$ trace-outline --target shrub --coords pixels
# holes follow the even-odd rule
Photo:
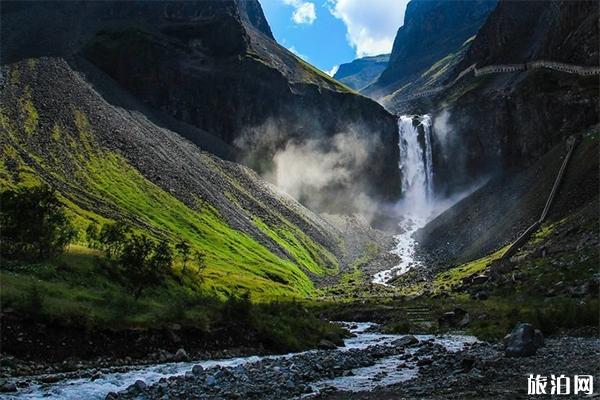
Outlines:
[[[67,218],[62,205],[57,198],[54,191],[46,186],[41,186],[30,188],[22,188],[15,190],[5,190],[0,193],[0,203],[1,255],[7,259],[26,260],[41,260],[55,256],[63,252],[66,247],[76,236],[76,232]]]
[[[103,226],[99,234],[99,243],[103,250],[107,252],[108,256],[112,258],[117,257],[123,248],[124,244],[131,232],[131,228],[124,222],[116,222],[111,224],[107,224]]]
[[[169,271],[173,261],[173,254],[167,242],[163,241],[157,244],[143,234],[133,234],[123,244],[121,252],[119,256],[119,262],[124,269],[124,273],[127,278],[130,285],[133,290],[134,298],[138,299],[144,288],[157,285],[161,283],[165,274]]]

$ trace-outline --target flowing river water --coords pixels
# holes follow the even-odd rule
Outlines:
[[[195,364],[207,369],[218,367],[232,369],[237,366],[259,362],[264,359],[274,360],[294,357],[299,354],[316,354],[324,350],[314,350],[308,352],[269,356],[253,356],[216,360],[203,360],[187,362],[158,364],[134,367],[126,372],[107,373],[94,380],[87,378],[68,379],[48,384],[37,383],[40,377],[31,377],[29,386],[12,395],[0,395],[2,399],[104,399],[109,392],[118,392],[125,389],[139,379],[150,385],[156,383],[162,378],[184,375],[192,369]],[[415,362],[409,360],[404,368],[397,368],[400,363],[400,354],[378,359],[373,365],[354,369],[350,375],[312,382],[310,386],[314,394],[325,388],[335,387],[340,390],[351,391],[368,391],[377,386],[385,386],[409,380],[418,374],[419,368]],[[356,336],[345,340],[345,346],[329,352],[344,352],[353,349],[365,350],[372,346],[394,346],[394,342],[404,335],[391,335],[379,333],[373,330],[376,325],[372,323],[349,323],[342,323]],[[421,341],[430,340],[443,346],[450,352],[461,350],[465,344],[476,342],[475,337],[456,335],[435,336],[431,335],[414,335]]]

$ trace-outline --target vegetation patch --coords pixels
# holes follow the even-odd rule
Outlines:
[[[500,258],[508,249],[510,245],[504,247],[489,255],[481,258],[458,266],[437,275],[434,280],[433,283],[434,292],[438,292],[442,290],[447,290],[459,285],[462,283],[463,279],[476,274],[481,273],[494,261]]]

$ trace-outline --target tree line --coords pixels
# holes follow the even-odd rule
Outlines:
[[[67,246],[77,238],[77,232],[69,220],[62,205],[53,190],[45,186],[3,190],[0,194],[0,253],[3,258],[10,260],[38,261],[55,257],[64,252]],[[160,284],[171,271],[176,257],[182,262],[182,273],[187,273],[190,265],[195,264],[197,277],[201,278],[206,265],[206,255],[202,252],[193,250],[189,242],[180,239],[173,248],[166,239],[156,241],[143,233],[137,232],[125,222],[119,221],[100,226],[95,223],[90,223],[84,232],[89,247],[103,251],[111,262],[121,267],[122,272],[130,286],[136,299],[140,296],[144,288]]]

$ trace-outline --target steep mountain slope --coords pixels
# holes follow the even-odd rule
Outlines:
[[[529,168],[505,171],[492,179],[471,195],[440,215],[417,233],[417,238],[424,254],[428,254],[432,261],[445,265],[449,261],[462,263],[485,256],[509,244],[539,218],[566,153],[565,143],[560,143]],[[586,207],[596,211],[596,221],[598,208],[592,206],[598,203],[598,190],[600,183],[598,152],[600,128],[597,127],[587,132],[573,154],[558,194],[549,214],[547,224],[553,225]]]
[[[340,65],[338,70],[333,77],[337,80],[356,90],[361,90],[375,81],[387,66],[389,59],[389,54],[383,54],[385,55],[370,56],[356,59],[349,63],[345,63]]]
[[[286,147],[291,140],[303,142],[309,138],[325,138],[325,148],[330,138],[339,133],[357,135],[374,143],[366,168],[351,166],[353,186],[384,199],[394,199],[399,193],[397,135],[395,119],[375,102],[358,95],[301,60],[274,41],[257,0],[225,0],[227,1],[73,2],[4,3],[2,10],[3,60],[12,61],[36,55],[65,55],[80,54],[119,83],[160,117],[161,122],[203,148],[247,164],[262,172],[271,170],[273,154]],[[323,205],[335,203],[324,200]]]
[[[397,32],[388,65],[379,78],[374,84],[363,91],[373,97],[382,97],[395,91],[407,83],[413,81],[439,61],[451,54],[457,52],[470,37],[474,36],[485,21],[487,16],[496,5],[496,1],[490,0],[462,1],[439,1],[413,0],[407,4],[404,23]]]
[[[476,77],[469,73],[455,85],[438,95],[404,104],[397,110],[403,112],[430,113],[438,123],[434,138],[434,167],[437,190],[443,193],[451,192],[473,180],[501,169],[531,164],[567,136],[578,133],[597,123],[599,113],[597,76],[584,76],[548,70],[530,70],[518,72],[493,74]],[[480,67],[494,63],[518,63],[542,59],[580,65],[598,65],[598,51],[591,43],[598,43],[598,10],[594,2],[541,2],[503,1],[482,28],[481,33],[473,42],[463,60],[452,72],[450,80],[469,65],[475,64]],[[518,36],[518,46],[511,45]],[[581,36],[586,36],[585,40],[573,40]],[[563,37],[559,38],[556,32],[562,32]],[[507,38],[499,41],[496,37]]]
[[[495,176],[490,182],[432,222],[420,232],[420,243],[439,260],[459,259],[463,261],[484,254],[516,239],[539,215],[564,151],[563,143],[568,136],[586,134],[597,130],[599,119],[599,82],[597,76],[586,76],[545,69],[498,73],[481,76],[466,75],[453,86],[437,95],[403,105],[403,112],[430,113],[434,120],[434,165],[436,190],[441,194],[452,194],[486,177]],[[598,8],[595,2],[552,1],[548,2],[501,1],[469,48],[462,63],[455,67],[450,80],[472,63],[480,67],[494,63],[508,64],[539,60],[557,61],[582,66],[598,65]],[[555,222],[576,212],[581,206],[597,201],[598,176],[597,159],[597,133],[587,137],[577,149],[567,174],[562,196],[552,218]]]
[[[83,232],[90,221],[102,224],[112,220],[125,221],[157,238],[166,238],[172,241],[182,238],[207,255],[206,287],[221,293],[251,291],[258,299],[280,295],[306,295],[312,293],[313,285],[309,277],[335,273],[339,267],[340,242],[338,232],[323,220],[265,182],[249,169],[220,159],[202,151],[172,131],[159,127],[137,110],[144,107],[101,72],[83,60],[41,57],[2,66],[0,132],[2,187],[32,186],[44,182],[56,188],[79,232],[79,240],[85,243]],[[108,103],[89,82],[90,76],[105,90],[132,108],[125,108]],[[75,71],[74,66],[86,73]]]
[[[597,8],[593,2],[583,1],[574,2],[556,1],[539,2],[531,1],[524,2],[503,0],[499,2],[497,7],[490,15],[458,69],[465,67],[475,63],[480,66],[494,64],[518,63],[530,60],[549,60],[580,65],[597,65],[599,53],[598,45],[598,33]]]

